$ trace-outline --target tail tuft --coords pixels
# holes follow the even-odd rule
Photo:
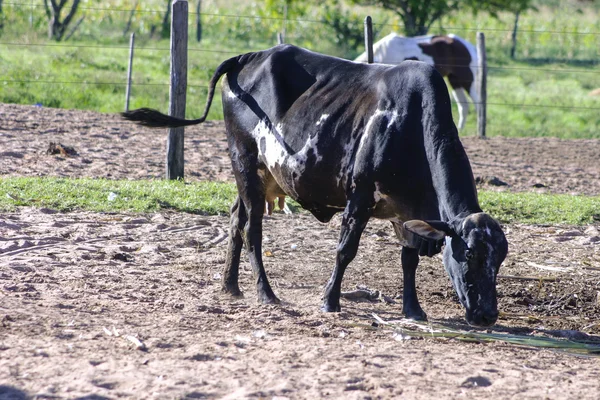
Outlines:
[[[143,126],[154,128],[175,127],[185,125],[185,120],[184,120],[166,115],[156,110],[148,108],[142,108],[134,110],[128,111],[121,113],[121,115],[124,119],[135,122]]]

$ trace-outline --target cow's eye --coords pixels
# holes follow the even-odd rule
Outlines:
[[[465,256],[467,260],[471,260],[473,257],[473,251],[471,249],[467,248],[465,252]]]

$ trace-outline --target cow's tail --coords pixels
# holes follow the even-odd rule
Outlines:
[[[230,71],[235,67],[239,65],[239,55],[221,63],[217,68],[210,81],[207,101],[203,115],[200,118],[191,120],[169,116],[153,109],[147,108],[142,108],[121,113],[122,117],[130,121],[136,122],[141,125],[154,128],[175,127],[179,127],[198,124],[204,122],[211,106],[215,91],[216,85],[221,77],[223,75]]]

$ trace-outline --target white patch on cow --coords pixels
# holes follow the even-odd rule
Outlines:
[[[382,199],[382,195],[380,191],[379,190],[375,190],[373,196],[374,194],[374,199],[375,203],[377,203]]]
[[[253,130],[252,135],[255,139],[258,147],[260,156],[264,159],[270,170],[277,165],[282,165],[285,160],[285,152],[282,151],[282,147],[277,140],[276,137],[265,122],[261,120]],[[264,140],[264,146],[260,143]]]
[[[391,33],[373,45],[373,58],[375,63],[392,64],[398,64],[407,59],[415,59],[433,65],[434,61],[432,57],[424,53],[418,43],[429,43],[434,35],[419,36],[415,37],[405,37]],[[353,61],[362,62],[367,62],[367,54],[363,53]]]
[[[351,138],[344,146],[342,153],[342,157],[340,161],[340,168],[336,176],[338,186],[340,186],[344,177],[344,172],[347,171],[350,163],[354,158],[354,156],[359,157],[369,136],[370,136],[372,127],[377,118],[384,116],[388,118],[387,128],[389,129],[399,116],[396,110],[376,110],[374,114],[368,120],[364,130],[363,134],[360,138],[360,141],[355,155],[354,152],[356,140]]]
[[[322,114],[318,121],[316,122],[316,126],[318,126],[322,124],[329,116],[329,114]]]
[[[380,189],[380,184],[379,182],[375,182],[374,185],[375,185],[374,198],[375,204],[379,203],[380,201],[388,196],[382,193]]]
[[[289,154],[281,141],[283,141],[284,135],[283,136],[284,127],[281,123],[277,124],[272,131],[265,122],[261,120],[252,131],[252,135],[256,142],[259,152],[259,156],[265,163],[270,170],[277,166],[284,167],[290,170],[297,171],[300,175],[304,171],[308,157],[308,152],[312,149],[317,162],[322,161],[322,156],[318,154],[316,145],[318,136],[316,134],[309,138],[301,149],[294,154]]]
[[[228,90],[226,92],[226,97],[230,99],[235,99],[238,97],[232,92],[234,91]]]
[[[359,146],[357,152],[357,157],[358,159],[362,151],[367,140],[371,134],[372,127],[376,120],[382,117],[388,117],[388,123],[386,127],[388,129],[393,125],[398,117],[398,114],[396,110],[376,110],[374,114],[370,117],[367,123],[363,134],[360,140]]]
[[[351,139],[344,145],[342,152],[342,157],[340,161],[340,168],[336,176],[337,185],[340,186],[342,182],[341,182],[344,176],[344,173],[348,168],[353,156],[353,152],[355,144],[355,140]]]

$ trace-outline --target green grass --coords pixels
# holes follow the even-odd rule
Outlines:
[[[558,224],[581,225],[600,221],[600,197],[581,196],[550,194],[540,194],[527,192],[523,193],[517,193],[486,191],[481,190],[478,195],[482,209],[504,223],[547,224]]]
[[[151,212],[165,209],[190,213],[209,214],[227,214],[237,194],[235,185],[228,183],[206,182],[185,183],[180,181],[118,181],[99,179],[25,178],[19,178],[0,178],[0,192],[5,194],[0,200],[0,210],[10,210],[20,206],[46,207],[62,211],[83,210],[102,212],[126,211],[131,212]],[[551,224],[579,225],[592,223],[600,220],[600,197],[480,191],[479,195],[482,208],[504,223]]]
[[[4,194],[0,201],[0,210],[9,210],[19,206],[47,207],[61,211],[84,210],[103,212],[127,211],[132,212],[151,212],[161,210],[171,210],[191,213],[208,214],[228,213],[236,194],[236,187],[232,184],[212,182],[190,183],[163,180],[149,181],[115,181],[100,179],[25,178],[0,178],[0,193]]]
[[[482,13],[475,16],[465,13],[445,18],[431,28],[431,33],[455,33],[474,43],[477,30],[485,31],[488,57],[488,114],[487,131],[489,136],[550,136],[564,138],[600,138],[600,96],[588,96],[590,91],[600,86],[600,22],[596,6],[556,0],[552,6],[540,7],[539,11],[530,11],[521,16],[516,61],[508,57],[513,16],[507,13],[496,19]],[[108,0],[101,5],[85,4],[85,20],[71,40],[64,43],[51,42],[45,38],[46,24],[43,7],[9,3],[4,6],[5,22],[0,41],[0,103],[39,104],[47,107],[85,109],[111,113],[123,111],[128,53],[128,36],[122,33],[133,3],[123,0]],[[199,118],[205,105],[208,81],[217,65],[225,59],[236,54],[263,49],[275,44],[275,33],[284,26],[281,19],[238,18],[231,15],[262,17],[264,12],[257,4],[238,1],[234,7],[227,1],[206,3],[203,18],[203,42],[193,40],[195,15],[190,16],[190,29],[187,107],[187,118]],[[159,29],[164,1],[149,0],[140,5],[131,25],[137,36],[133,73],[131,108],[146,106],[166,111],[168,107],[169,75],[169,41],[150,34],[153,25]],[[329,27],[321,22],[323,7],[309,6],[305,15],[286,22],[287,41],[313,50],[352,59],[360,49],[349,48],[344,40],[336,40]],[[359,7],[353,9],[353,22],[361,15],[371,14],[380,38],[391,31],[402,32],[398,17],[385,11]],[[208,119],[223,119],[220,99],[217,93]],[[472,111],[463,135],[476,134],[476,117]],[[359,23],[354,29],[362,29]]]

